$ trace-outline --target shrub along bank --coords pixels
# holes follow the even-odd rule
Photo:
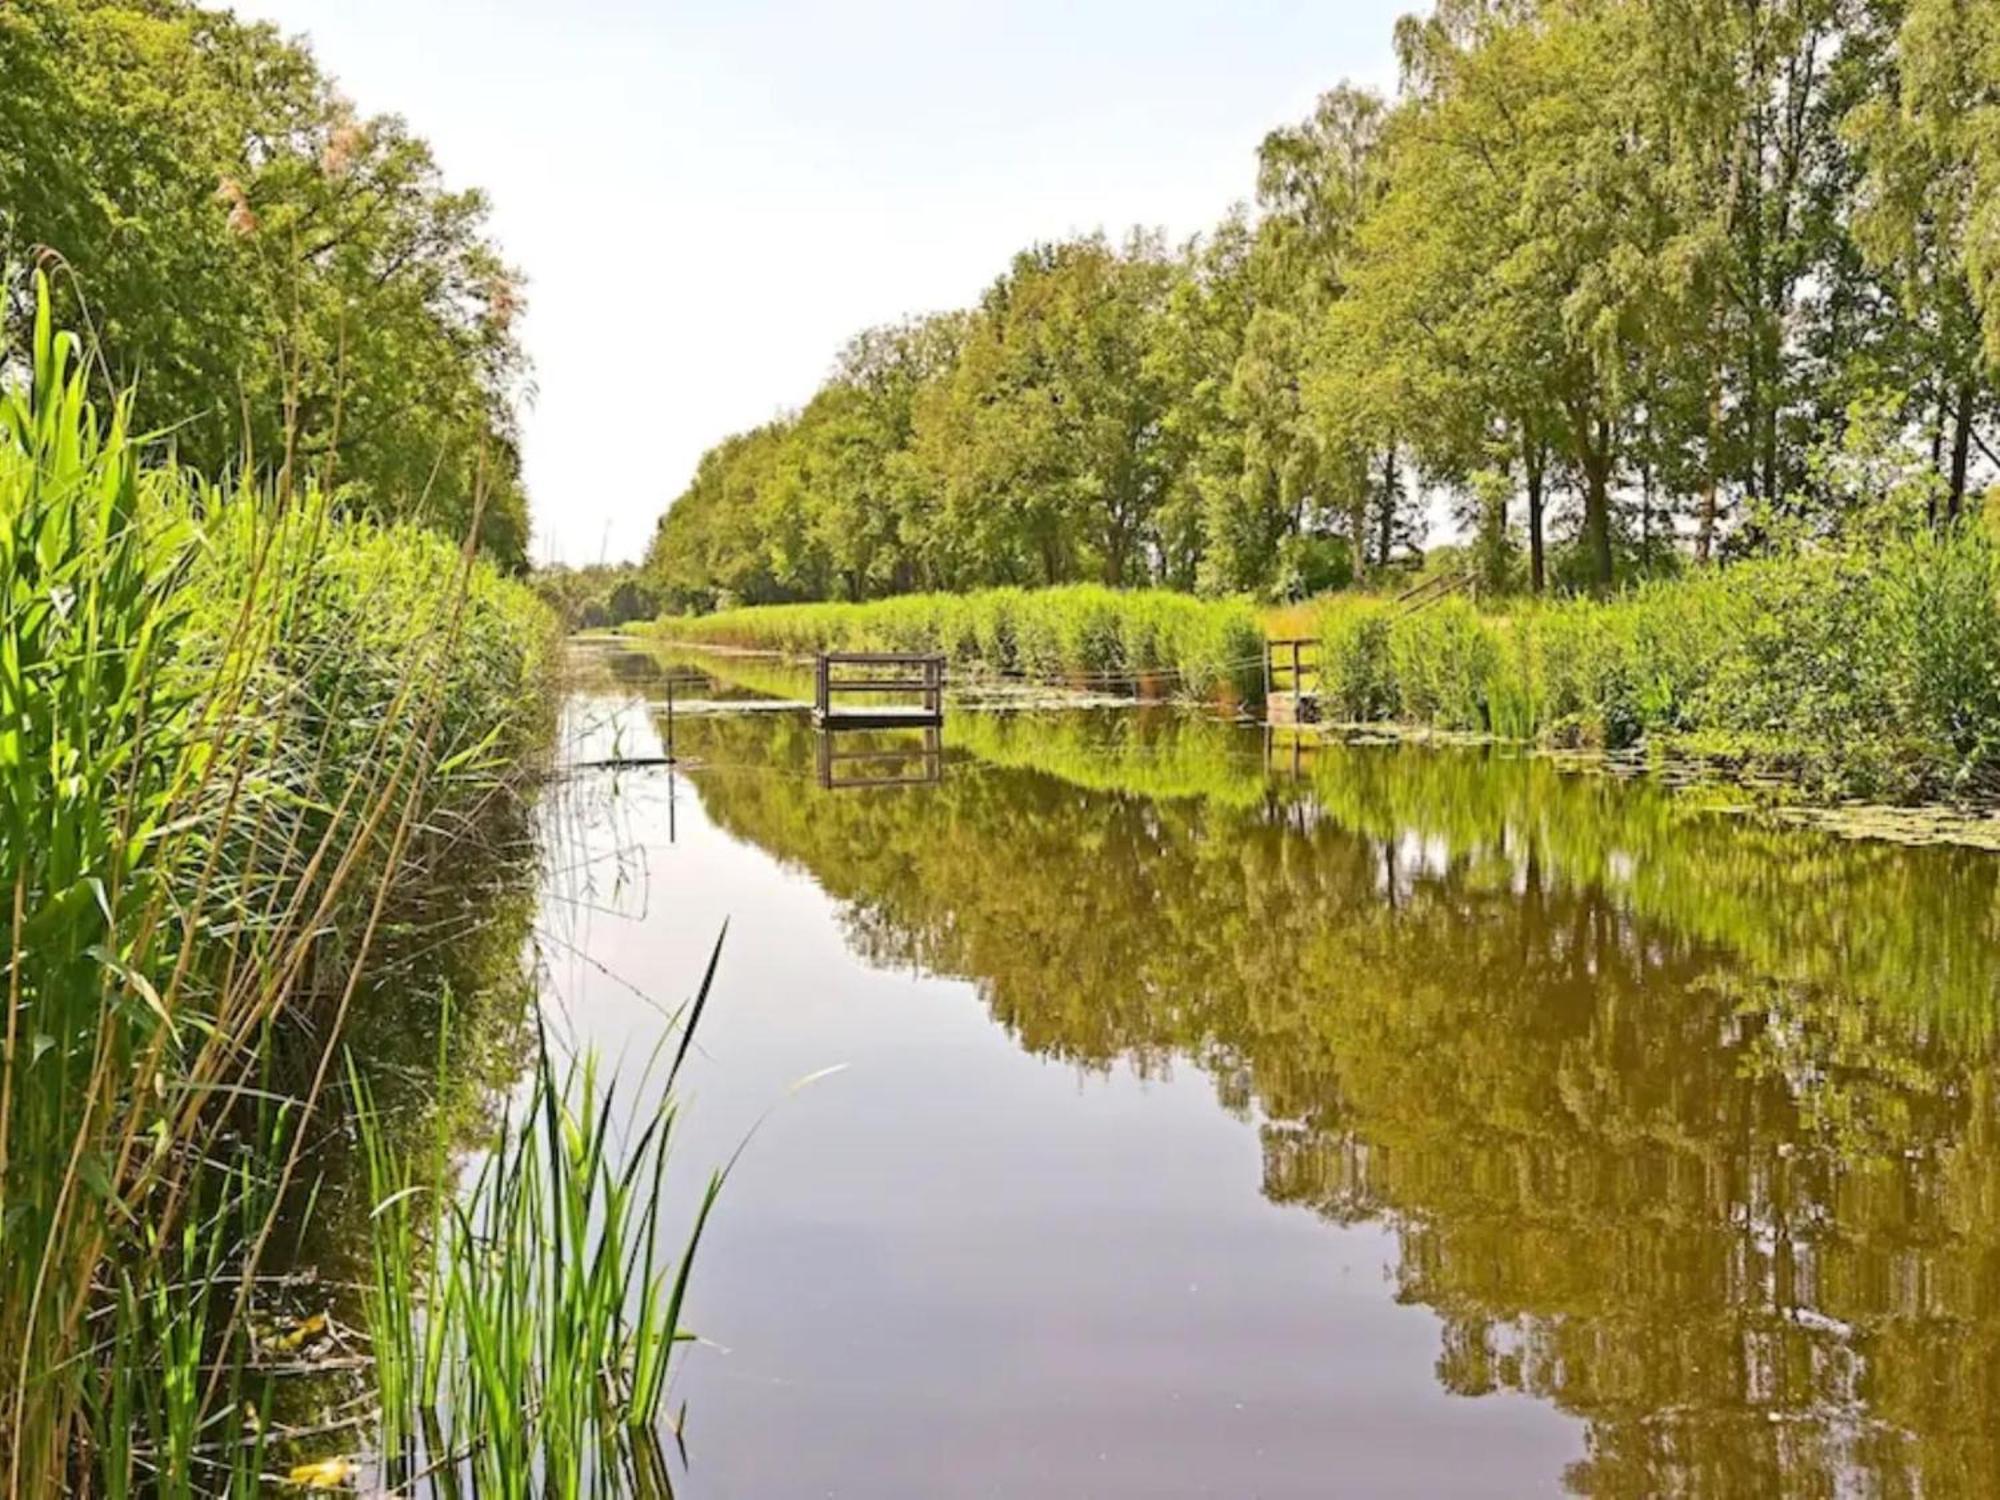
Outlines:
[[[1924,533],[1861,552],[1827,548],[1739,564],[1643,588],[1608,603],[1577,599],[1494,616],[1459,600],[1403,615],[1384,602],[1329,599],[1318,618],[1327,716],[1346,722],[1400,722],[1559,745],[1669,748],[1730,757],[1796,775],[1820,790],[1884,797],[1989,795],[2000,790],[2000,548],[1983,532],[1969,528],[1941,536]]]
[[[1261,690],[1263,635],[1253,609],[1238,600],[1203,600],[1167,590],[1119,591],[1090,584],[1031,590],[1000,588],[962,594],[912,594],[863,603],[808,603],[735,609],[707,615],[666,617],[651,629],[675,641],[803,654],[832,650],[932,652],[946,655],[956,667],[1044,683],[1234,703],[1252,701]]]

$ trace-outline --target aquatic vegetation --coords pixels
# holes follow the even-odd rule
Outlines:
[[[1237,600],[1201,600],[1166,590],[1119,591],[1092,584],[1038,590],[994,589],[965,594],[908,594],[873,602],[775,605],[661,619],[652,630],[668,640],[805,654],[837,649],[939,652],[962,668],[1062,685],[1235,703],[1253,701],[1261,692],[1263,637],[1252,608]]]
[[[526,1496],[618,1491],[626,1479],[635,1493],[672,1493],[664,1454],[678,1442],[678,1421],[665,1410],[669,1372],[686,1333],[681,1318],[695,1255],[727,1170],[712,1172],[683,1242],[674,1245],[662,1228],[662,1191],[677,1119],[674,1085],[714,979],[714,962],[677,1028],[678,1047],[654,1097],[621,1112],[617,1084],[603,1084],[593,1054],[558,1068],[542,1036],[530,1089],[494,1126],[466,1182],[459,1179],[454,1142],[444,1138],[418,1160],[385,1133],[362,1070],[350,1057],[349,1080],[368,1167],[371,1274],[366,1293],[378,1427],[372,1457],[391,1486],[422,1479],[434,1492]]]
[[[1345,722],[1402,722],[1568,746],[1688,749],[1786,770],[1818,788],[1883,797],[1992,794],[2000,781],[2000,546],[1976,527],[1941,535],[1920,533],[1867,553],[1811,549],[1645,586],[1613,601],[1574,599],[1484,615],[1460,599],[1418,611],[1337,596],[1325,602],[1318,623],[1328,717]]]
[[[306,1167],[346,1019],[385,954],[434,942],[466,913],[435,901],[447,860],[465,868],[482,830],[532,794],[547,722],[552,620],[526,590],[433,534],[347,520],[309,488],[208,485],[146,452],[122,399],[101,413],[87,399],[77,342],[54,330],[44,289],[24,389],[0,392],[0,874],[9,906],[8,1010],[0,1084],[0,1461],[14,1489],[190,1494],[235,1484],[260,1449],[269,1341],[266,1271],[282,1217],[312,1187]]]

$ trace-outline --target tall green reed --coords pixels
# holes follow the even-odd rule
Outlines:
[[[698,993],[676,1026],[678,1045],[656,1088],[651,1064],[627,1084],[639,1102],[625,1110],[618,1081],[604,1082],[592,1053],[559,1067],[543,1034],[527,1094],[497,1122],[465,1181],[445,1140],[419,1165],[387,1137],[364,1076],[349,1060],[356,1123],[369,1168],[372,1277],[367,1296],[380,1415],[379,1451],[385,1482],[502,1496],[672,1492],[664,1454],[679,1442],[679,1422],[666,1405],[692,1267],[728,1168],[712,1172],[681,1240],[670,1244],[662,1227],[666,1174],[678,1118],[675,1088],[713,984],[719,941]]]
[[[435,538],[356,528],[309,489],[207,486],[149,457],[121,399],[102,412],[89,400],[79,345],[52,327],[43,283],[25,386],[0,393],[0,867],[9,931],[0,1121],[0,1462],[10,1494],[65,1488],[189,1495],[247,1482],[244,1451],[259,1447],[256,1407],[265,1249],[299,1174],[348,1005],[427,867],[476,830],[480,807],[526,791],[547,619],[526,593]],[[274,1094],[269,1064],[280,1046],[306,1053],[305,1084]]]
[[[1482,615],[1461,600],[1402,613],[1380,602],[1336,597],[1321,605],[1322,686],[1331,718],[1351,722],[1400,722],[1566,745],[1690,750],[1788,772],[1820,790],[1881,796],[1993,796],[2000,782],[2000,544],[1972,525],[1842,546],[1816,545],[1653,584],[1608,601],[1579,599],[1519,606],[1511,616]]]
[[[829,650],[925,651],[946,654],[957,667],[1060,686],[1238,704],[1254,700],[1261,690],[1263,635],[1251,606],[1235,599],[1206,600],[1165,590],[1119,590],[1081,583],[1035,590],[999,588],[963,594],[912,594],[864,603],[815,603],[750,607],[704,616],[665,617],[652,628],[660,635],[685,642],[803,654]]]

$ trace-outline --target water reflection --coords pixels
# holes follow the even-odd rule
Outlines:
[[[1994,1079],[2000,860],[1967,851],[1872,846],[1723,816],[1662,792],[1489,753],[1329,747],[1272,777],[1258,732],[1160,712],[1040,717],[953,713],[945,731],[943,780],[905,796],[828,797],[817,785],[815,734],[797,718],[712,718],[680,727],[708,819],[810,876],[843,904],[848,942],[873,963],[970,978],[1020,1047],[1089,1069],[1198,1062],[1226,1107],[1258,1122],[1265,1195],[1342,1223],[1385,1224],[1397,1239],[1394,1294],[1443,1320],[1435,1377],[1451,1393],[1527,1392],[1588,1423],[1588,1454],[1562,1478],[1579,1493],[1985,1493],[2000,1483],[2000,1118]]]
[[[860,731],[829,729],[818,730],[816,753],[819,786],[825,791],[848,791],[934,784],[943,778],[942,733],[936,726],[918,730]]]

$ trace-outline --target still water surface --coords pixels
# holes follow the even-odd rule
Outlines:
[[[827,791],[812,726],[796,714],[683,713],[675,726],[683,772],[639,772],[563,803],[570,851],[544,893],[546,1000],[564,1032],[639,1066],[730,922],[689,1092],[680,1191],[754,1130],[695,1274],[696,1348],[682,1370],[692,1497],[1967,1494],[2000,1492],[2000,859],[1968,851],[1864,844],[1703,809],[1697,799],[1497,753],[1358,746],[1272,754],[1260,731],[1164,711],[1005,714],[954,711],[928,785]],[[651,750],[665,674],[680,674],[682,700],[802,695],[769,663],[715,663],[716,682],[634,649],[597,647],[570,710],[579,755]]]

